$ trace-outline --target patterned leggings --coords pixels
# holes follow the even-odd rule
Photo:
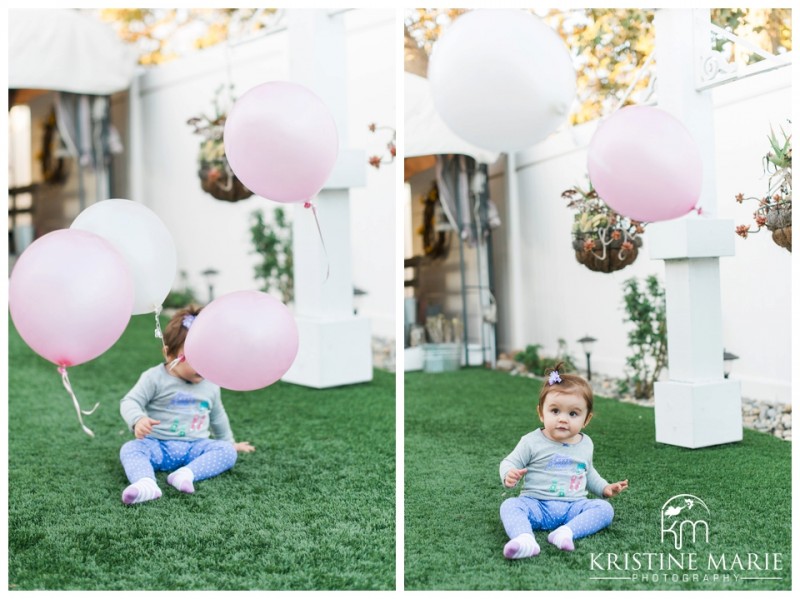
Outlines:
[[[129,482],[133,483],[143,478],[155,478],[155,471],[170,471],[186,465],[193,473],[195,481],[206,479],[217,475],[232,468],[237,458],[237,453],[232,443],[224,441],[205,439],[192,441],[160,440],[149,437],[125,442],[120,451],[120,459]]]
[[[613,517],[613,508],[608,501],[597,499],[584,499],[576,501],[539,500],[528,496],[520,496],[505,500],[500,507],[500,516],[507,534],[512,539],[523,533],[530,533],[534,530],[550,530],[565,524],[572,530],[574,540],[590,535],[610,525]]]

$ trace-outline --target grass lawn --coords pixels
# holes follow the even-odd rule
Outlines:
[[[120,495],[127,482],[119,461],[119,447],[132,436],[119,415],[118,403],[144,369],[160,361],[160,344],[154,337],[152,315],[134,317],[121,340],[102,357],[69,370],[72,385],[84,409],[100,401],[99,409],[84,420],[97,436],[93,439],[81,432],[72,403],[54,366],[28,349],[9,322],[8,580],[12,590],[145,589],[149,590],[306,589],[395,589],[395,374],[376,370],[372,383],[322,390],[281,383],[251,393],[223,392],[223,399],[237,440],[252,442],[257,452],[241,455],[233,470],[197,484],[195,495],[182,494],[166,484],[166,473],[157,474],[164,495],[159,500],[132,506],[122,505]]]
[[[459,372],[435,374],[407,373],[405,377],[405,589],[560,590],[660,590],[665,589],[754,590],[791,589],[791,443],[746,429],[743,442],[695,450],[655,443],[653,409],[597,397],[594,418],[586,430],[595,443],[594,466],[609,482],[629,478],[630,489],[612,500],[616,515],[610,528],[577,541],[574,553],[561,552],[546,542],[546,533],[535,533],[543,551],[536,559],[505,560],[501,550],[507,540],[497,510],[504,499],[519,492],[501,487],[498,464],[513,449],[519,438],[539,425],[535,409],[541,382],[482,369],[463,369]],[[667,540],[661,544],[660,510],[667,500],[683,493],[701,498],[708,507],[709,541],[687,542],[679,552]],[[765,563],[764,553],[779,554],[780,564]],[[619,580],[592,580],[601,577],[627,577]],[[636,570],[633,554],[637,554],[641,566]],[[663,570],[658,555],[666,555]],[[623,564],[628,553],[629,567]],[[617,570],[608,560],[616,560]]]

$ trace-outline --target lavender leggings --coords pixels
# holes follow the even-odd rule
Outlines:
[[[530,533],[534,530],[551,530],[565,524],[572,530],[574,540],[590,535],[610,525],[613,517],[613,508],[608,501],[597,499],[584,499],[576,501],[539,500],[528,496],[521,496],[505,499],[500,508],[500,518],[510,539],[524,533]]]
[[[203,480],[217,475],[233,467],[237,458],[237,453],[232,443],[224,441],[205,439],[192,441],[160,440],[149,437],[124,443],[120,451],[120,459],[129,482],[133,483],[143,478],[155,478],[155,471],[170,471],[186,465],[193,473],[195,481]]]

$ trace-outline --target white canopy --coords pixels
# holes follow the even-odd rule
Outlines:
[[[134,49],[122,42],[110,27],[96,19],[72,9],[10,9],[8,26],[9,48],[9,89],[43,89],[81,94],[108,95],[128,88],[133,77],[136,64],[136,57]]]
[[[405,136],[404,153],[405,157],[411,157],[442,154],[461,154],[473,157],[478,162],[490,164],[496,161],[499,156],[498,153],[479,148],[463,140],[450,130],[436,111],[431,94],[428,79],[405,71],[405,113],[404,120]]]

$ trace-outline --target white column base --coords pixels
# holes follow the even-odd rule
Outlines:
[[[296,316],[299,336],[299,347],[297,356],[292,366],[282,378],[283,381],[314,388],[325,388],[371,381],[373,376],[370,323],[368,319],[356,317],[335,320],[329,319],[318,319]]]
[[[725,380],[721,382],[703,383],[655,382],[655,421],[657,442],[694,449],[708,446],[741,441],[743,437],[740,386],[738,381]]]

